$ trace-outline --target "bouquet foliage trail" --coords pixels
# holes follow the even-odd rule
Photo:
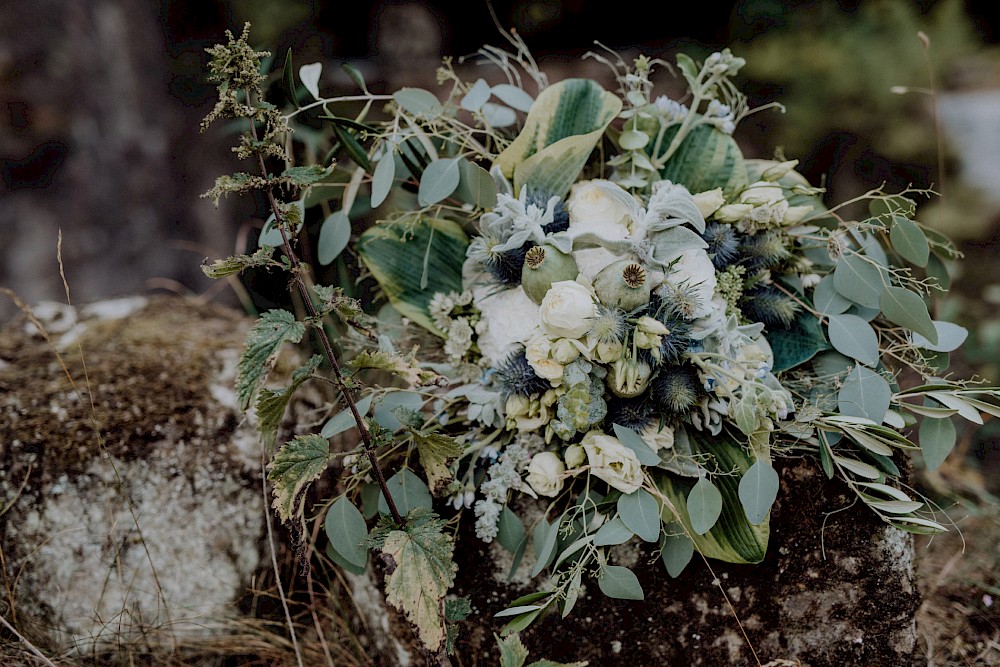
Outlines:
[[[524,629],[545,612],[570,613],[588,579],[610,598],[642,599],[643,590],[631,569],[609,562],[609,548],[636,540],[655,545],[670,576],[680,576],[694,553],[732,563],[758,563],[766,556],[770,509],[780,489],[775,458],[808,455],[888,524],[915,534],[944,531],[932,508],[906,487],[899,461],[917,451],[928,469],[938,467],[955,444],[954,416],[982,424],[982,414],[1000,415],[996,389],[947,375],[948,357],[967,337],[964,328],[931,316],[948,283],[947,263],[959,257],[950,241],[913,218],[923,190],[867,193],[869,217],[845,221],[795,169],[796,161],[747,159],[731,134],[751,109],[734,81],[744,62],[726,49],[699,62],[680,54],[675,65],[688,90],[680,101],[654,94],[651,73],[669,64],[642,56],[628,63],[610,51],[589,55],[611,68],[617,91],[585,78],[550,82],[515,35],[509,50],[482,48],[483,79],[466,80],[448,59],[438,71],[439,90],[405,88],[390,95],[371,94],[357,71],[346,68],[360,90],[349,97],[323,98],[321,63],[301,66],[297,84],[290,52],[280,73],[286,108],[267,102],[261,90],[260,54],[249,48],[246,33],[211,52],[222,98],[216,114],[249,118],[255,129],[237,150],[258,160],[262,172],[221,177],[211,196],[259,189],[272,194],[272,215],[254,251],[205,266],[211,276],[282,267],[291,271],[305,316],[270,309],[255,326],[240,365],[239,394],[245,407],[255,406],[263,443],[272,448],[290,395],[326,367],[316,356],[284,388],[264,389],[268,367],[282,345],[316,331],[345,403],[316,433],[296,436],[276,450],[269,469],[282,519],[304,522],[306,490],[333,463],[340,462],[339,495],[324,502],[328,555],[347,571],[363,573],[373,550],[392,559],[386,578],[387,599],[412,621],[429,652],[448,650],[469,604],[446,598],[455,578],[456,523],[472,521],[479,540],[499,542],[539,580],[539,589],[501,611],[508,633]],[[358,428],[364,445],[348,453],[331,453],[329,438]],[[351,273],[362,267],[377,297],[362,307]],[[336,285],[315,284],[324,266],[347,279]],[[380,386],[362,386],[372,370],[394,376]],[[304,266],[297,253],[308,249],[316,264]],[[527,498],[543,511],[522,512]]]

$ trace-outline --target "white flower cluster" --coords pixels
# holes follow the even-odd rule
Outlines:
[[[444,334],[445,341],[444,350],[450,361],[458,363],[468,354],[474,342],[473,337],[481,332],[486,325],[471,308],[473,301],[473,292],[466,290],[461,293],[436,293],[430,303],[428,309],[434,323]]]
[[[522,490],[522,481],[520,471],[528,459],[528,452],[520,444],[512,443],[506,447],[504,451],[490,467],[487,472],[489,480],[480,485],[480,490],[486,497],[475,502],[474,509],[477,520],[475,525],[477,537],[486,542],[491,542],[497,535],[499,517],[507,499],[508,491]]]

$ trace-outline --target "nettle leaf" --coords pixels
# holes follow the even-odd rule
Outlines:
[[[444,531],[444,523],[429,512],[419,512],[409,518],[405,530],[395,530],[387,534],[380,552],[390,558],[396,566],[387,568],[386,585],[386,601],[401,611],[416,626],[420,639],[431,654],[440,649],[445,639],[444,597],[454,583],[457,567],[453,560],[454,542]]]
[[[621,520],[626,527],[646,542],[653,542],[658,539],[660,531],[660,507],[655,498],[645,489],[640,488],[632,493],[621,495],[617,503],[617,509]]]
[[[691,490],[687,498],[687,506],[693,530],[699,535],[704,535],[714,526],[722,512],[723,502],[721,494],[716,486],[705,477],[701,477]]]
[[[283,212],[284,220],[287,226],[287,231],[290,237],[294,237],[300,231],[305,215],[305,203],[302,199],[289,204]],[[262,228],[262,232],[257,242],[259,246],[268,246],[275,247],[282,246],[284,241],[281,232],[276,223],[277,217],[272,213],[265,222]]]
[[[744,511],[749,522],[754,525],[760,525],[766,519],[775,500],[779,489],[779,477],[769,462],[762,458],[759,458],[742,477],[739,484],[739,495]]]
[[[692,558],[694,551],[694,544],[691,539],[684,535],[680,525],[673,521],[667,525],[661,546],[661,557],[669,576],[676,579],[683,571]]]
[[[460,456],[464,451],[463,445],[450,436],[438,433],[422,433],[414,431],[412,433],[419,457],[427,478],[428,485],[433,494],[439,494],[442,490],[453,478],[448,466],[452,461]]]
[[[904,259],[917,266],[926,267],[929,259],[929,245],[926,237],[919,227],[912,221],[902,216],[893,216],[893,223],[890,233],[890,240],[894,248]]]
[[[281,176],[293,184],[302,187],[311,185],[323,179],[333,171],[333,166],[324,167],[320,165],[307,165],[309,166],[290,167],[283,172]]]
[[[421,177],[418,192],[418,204],[425,207],[438,203],[451,195],[458,187],[461,179],[460,158],[440,158],[433,161],[424,171]]]
[[[288,387],[277,389],[262,389],[257,399],[256,406],[257,419],[258,423],[257,427],[265,448],[269,449],[274,446],[277,430],[291,396],[312,374],[318,368],[322,361],[322,355],[313,355],[307,364],[294,372],[291,383]]]
[[[828,316],[829,323],[828,330],[830,342],[836,350],[842,354],[855,359],[869,366],[874,366],[878,364],[879,356],[879,347],[877,335],[872,327],[863,319],[855,315],[845,314]]]
[[[410,387],[436,384],[441,381],[441,377],[432,371],[421,368],[413,355],[405,357],[401,354],[380,349],[372,351],[363,350],[346,365],[356,371],[371,369],[389,372],[403,379]]]
[[[251,329],[246,338],[245,349],[239,361],[236,387],[240,408],[244,411],[248,409],[259,387],[263,383],[273,367],[281,347],[285,342],[298,343],[306,331],[304,323],[297,321],[292,313],[281,309],[275,309],[263,313]]]
[[[529,654],[529,650],[525,647],[518,634],[513,633],[504,638],[501,638],[495,635],[500,653],[500,667],[523,667]]]
[[[433,502],[431,494],[427,486],[421,478],[409,469],[402,469],[387,480],[386,484],[390,495],[399,513],[404,516],[417,509],[431,510]],[[378,502],[379,512],[386,515],[390,514],[389,506],[385,499],[384,495],[380,492]]]
[[[275,455],[269,466],[268,479],[273,482],[274,499],[272,504],[283,521],[288,521],[302,514],[305,489],[327,469],[330,453],[329,441],[319,435],[311,434],[297,437],[283,445]]]
[[[843,256],[837,264],[833,274],[834,278],[834,285],[840,294],[854,302],[869,308],[880,308],[880,298],[885,287],[881,271],[869,260],[862,255],[852,254]]]
[[[881,295],[880,304],[883,315],[892,322],[922,335],[932,344],[938,344],[937,331],[929,315],[926,304],[916,293],[901,287],[889,287]]]
[[[844,380],[838,395],[838,407],[840,414],[850,416],[867,418],[878,424],[882,422],[889,408],[892,395],[892,391],[888,382],[878,373],[862,366],[855,366]]]
[[[236,274],[248,269],[266,267],[282,267],[280,263],[272,259],[274,248],[266,246],[260,248],[251,255],[242,254],[216,260],[210,264],[202,264],[202,271],[207,277],[215,279],[221,278]]]
[[[634,600],[644,600],[644,592],[635,574],[628,567],[611,565],[605,565],[601,568],[598,582],[599,588],[607,597],[619,599]]]
[[[367,565],[368,551],[364,543],[368,534],[367,525],[361,513],[345,496],[341,496],[332,504],[327,513],[324,525],[332,549],[348,562],[363,569]]]
[[[930,471],[936,470],[944,461],[955,446],[956,440],[956,430],[953,422],[949,418],[939,419],[925,417],[922,421],[919,430],[919,441],[926,467]]]

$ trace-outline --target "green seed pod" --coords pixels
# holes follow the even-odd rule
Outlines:
[[[628,312],[648,303],[650,298],[651,286],[646,270],[634,260],[618,260],[603,269],[595,276],[593,283],[595,291],[602,305],[616,307]]]
[[[546,244],[533,247],[527,251],[521,275],[521,283],[525,292],[536,304],[540,304],[552,284],[556,282],[576,279],[579,272],[575,259],[570,255],[562,252],[552,246]]]

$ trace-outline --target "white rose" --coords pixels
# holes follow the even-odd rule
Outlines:
[[[708,218],[720,208],[726,202],[721,188],[715,188],[715,189],[693,195],[694,202],[704,218]]]
[[[563,488],[563,476],[566,470],[565,465],[558,455],[552,452],[541,452],[533,456],[528,466],[526,480],[532,489],[540,496],[555,497]]]
[[[746,189],[741,192],[739,199],[741,203],[748,204],[755,206],[762,205],[772,205],[784,200],[782,187],[766,181],[758,181],[749,185]]]
[[[477,343],[484,358],[493,366],[501,362],[520,345],[537,334],[540,322],[539,307],[525,293],[519,285],[518,287],[493,294],[487,289],[481,293],[476,289],[476,303],[482,314],[482,321],[488,323],[479,335]]]
[[[615,438],[599,431],[590,431],[583,439],[581,443],[587,455],[591,474],[606,482],[611,486],[627,494],[636,491],[642,484],[642,468],[634,452]]]
[[[672,265],[672,269],[666,278],[666,282],[675,286],[685,286],[693,288],[693,292],[699,303],[699,307],[693,315],[696,320],[710,315],[712,311],[711,304],[717,284],[716,271],[708,254],[703,248],[683,253],[677,262]]]
[[[574,237],[586,233],[592,233],[608,240],[624,240],[627,236],[632,222],[629,209],[625,203],[611,195],[605,188],[620,188],[610,181],[598,180],[576,182],[572,187],[567,202],[569,217],[569,233]]]
[[[563,365],[551,357],[552,343],[545,335],[537,335],[527,344],[525,352],[528,363],[539,377],[552,381],[561,380],[563,373]]]
[[[716,219],[723,222],[738,222],[748,215],[753,209],[752,204],[739,203],[741,204],[731,204],[725,205],[719,208],[715,216]]]
[[[661,430],[658,424],[654,423],[646,426],[640,434],[648,446],[655,451],[672,448],[674,443],[674,432],[672,427],[664,426]]]
[[[545,295],[540,306],[540,317],[543,328],[551,337],[577,339],[583,337],[591,327],[591,319],[595,314],[596,308],[592,294],[586,287],[574,281],[558,281],[553,284]]]
[[[577,346],[580,342],[570,339],[562,338],[553,342],[551,348],[551,354],[554,360],[560,364],[569,364],[581,355],[581,351]]]

